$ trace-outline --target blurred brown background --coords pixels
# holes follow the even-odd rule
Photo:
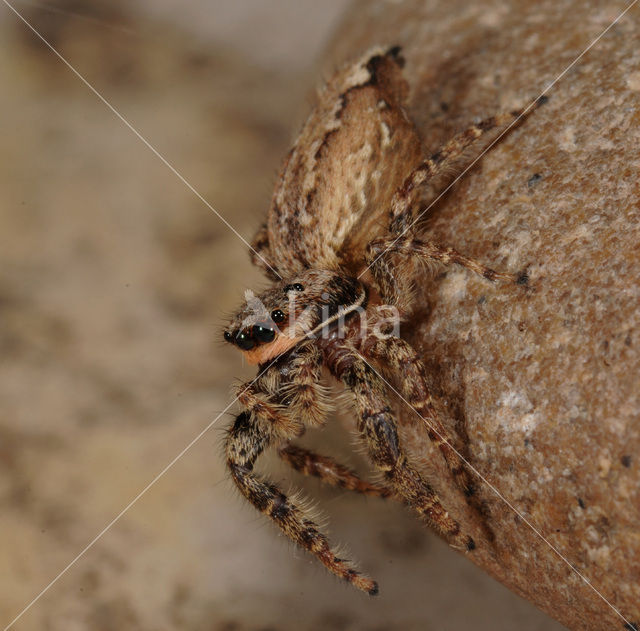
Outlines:
[[[90,541],[230,403],[230,384],[253,374],[236,353],[218,343],[225,314],[234,309],[246,287],[260,287],[264,281],[249,264],[246,247],[4,4],[0,4],[0,497],[0,625],[6,626]],[[464,628],[527,631],[562,628],[454,553],[398,506],[329,491],[269,461],[266,466],[282,484],[303,487],[330,517],[331,531],[381,583],[381,596],[372,600],[342,585],[288,543],[260,516],[241,501],[226,478],[219,444],[231,417],[226,413],[15,625],[15,629],[265,630],[269,629],[440,630]],[[14,5],[74,66],[248,241],[265,213],[279,163],[305,113],[321,72],[316,62],[348,1],[239,1],[33,2],[15,0]],[[307,437],[356,465],[352,438],[338,422],[327,433]]]

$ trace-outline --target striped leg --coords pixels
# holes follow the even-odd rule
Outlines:
[[[379,360],[385,365],[389,366],[389,373],[397,376],[397,382],[402,398],[425,423],[429,439],[438,447],[458,487],[467,495],[473,495],[473,484],[461,458],[453,449],[455,442],[442,424],[436,412],[433,400],[427,385],[424,365],[411,345],[399,338],[393,337],[382,339],[376,336],[372,336],[362,344],[368,356]]]
[[[259,455],[271,444],[273,436],[268,427],[268,423],[244,411],[237,418],[227,437],[226,446],[227,466],[236,485],[246,499],[275,523],[287,537],[312,554],[331,572],[371,595],[378,593],[377,583],[356,570],[349,561],[339,558],[336,552],[331,546],[328,539],[305,511],[293,502],[274,485],[258,477],[253,471],[254,464]]]
[[[330,368],[334,374],[338,378],[354,393],[358,416],[358,428],[366,443],[373,463],[383,472],[398,495],[436,530],[444,535],[452,545],[461,549],[473,550],[476,546],[472,538],[462,532],[456,520],[452,518],[444,507],[435,491],[408,462],[400,446],[395,421],[385,393],[383,382],[365,362],[350,354],[347,361],[336,361]]]
[[[459,163],[465,158],[472,147],[478,146],[478,154],[500,131],[504,132],[512,125],[523,120],[523,109],[490,117],[470,127],[447,142],[441,149],[425,160],[410,173],[396,192],[391,202],[390,219],[390,232],[397,235],[406,233],[415,220],[416,202],[418,189],[438,177],[459,171]],[[546,101],[543,96],[527,114]]]
[[[403,311],[409,311],[413,290],[413,268],[394,263],[394,256],[407,258],[411,257],[424,262],[436,262],[446,265],[457,264],[489,280],[505,280],[525,286],[529,280],[526,271],[514,274],[497,272],[489,267],[448,247],[406,236],[377,239],[371,242],[367,249],[367,258],[382,298],[388,304],[396,305]]]
[[[338,463],[332,459],[294,445],[289,444],[278,449],[279,456],[295,470],[305,475],[317,477],[329,485],[361,493],[365,495],[387,498],[393,494],[391,490],[381,486],[377,486],[361,479],[354,471]]]

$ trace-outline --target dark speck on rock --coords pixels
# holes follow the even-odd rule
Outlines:
[[[624,467],[629,468],[631,465],[631,460],[632,460],[630,455],[623,455],[621,458],[621,462]]]
[[[543,179],[541,174],[537,173],[535,173],[527,180],[527,184],[531,189],[538,182]]]

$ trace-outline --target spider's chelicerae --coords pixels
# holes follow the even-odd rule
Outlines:
[[[340,556],[306,510],[253,470],[256,460],[267,448],[275,447],[282,458],[295,469],[331,484],[370,495],[398,497],[413,509],[455,547],[472,551],[476,545],[447,511],[435,491],[409,461],[400,442],[386,384],[377,371],[389,375],[403,398],[425,419],[429,438],[436,443],[461,493],[472,493],[469,475],[450,446],[451,441],[438,418],[426,384],[424,364],[411,346],[391,330],[387,313],[380,305],[394,307],[402,317],[411,312],[416,261],[459,264],[489,280],[500,278],[526,284],[526,275],[500,274],[452,249],[419,238],[415,221],[425,185],[432,186],[443,175],[451,174],[472,148],[480,146],[519,117],[520,111],[491,117],[457,135],[426,160],[420,138],[402,106],[409,88],[402,76],[404,61],[398,48],[372,50],[356,62],[339,70],[319,93],[318,102],[285,161],[266,220],[253,242],[253,260],[275,283],[259,297],[248,291],[246,305],[236,313],[225,332],[225,340],[241,349],[249,362],[260,366],[257,379],[238,388],[238,399],[243,407],[226,438],[226,461],[233,480],[246,499],[274,522],[286,536],[311,553],[333,573],[372,595],[378,592],[377,584]],[[330,406],[320,380],[323,366],[353,394],[359,431],[372,462],[385,478],[384,486],[367,483],[346,466],[290,443],[309,426],[323,425]]]

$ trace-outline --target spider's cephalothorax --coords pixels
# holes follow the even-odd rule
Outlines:
[[[251,364],[263,364],[283,354],[303,340],[321,335],[334,324],[344,322],[349,314],[366,306],[366,289],[357,279],[335,272],[319,270],[307,270],[297,275],[294,280],[278,282],[258,297],[250,291],[246,291],[247,306],[236,314],[231,324],[224,334],[225,340],[238,346]]]
[[[455,547],[471,551],[476,545],[446,510],[432,487],[410,463],[400,442],[386,384],[380,373],[390,375],[401,397],[426,421],[425,430],[437,446],[461,492],[472,493],[469,476],[450,444],[456,443],[448,436],[435,411],[420,358],[408,343],[381,325],[380,304],[390,305],[403,315],[412,309],[413,260],[460,264],[490,280],[501,278],[525,284],[528,276],[500,274],[452,249],[419,238],[416,216],[421,191],[455,169],[472,148],[480,146],[521,116],[519,111],[491,117],[457,135],[428,159],[424,159],[420,140],[402,105],[409,89],[401,74],[404,61],[398,48],[373,50],[351,65],[342,68],[319,93],[318,102],[284,164],[266,222],[253,241],[253,260],[276,283],[259,296],[247,291],[245,305],[234,317],[223,334],[226,341],[240,348],[249,362],[260,365],[257,379],[238,388],[238,399],[243,407],[226,439],[226,463],[239,490],[256,508],[270,517],[284,534],[317,557],[329,570],[370,594],[377,594],[377,584],[338,555],[318,526],[301,506],[254,472],[254,464],[264,449],[275,447],[281,457],[295,469],[341,487],[383,497],[392,495],[408,504]],[[338,462],[291,444],[307,425],[322,425],[330,406],[321,382],[323,366],[353,394],[359,431],[373,464],[384,476],[384,485],[369,484]],[[371,275],[360,274],[369,267]]]

